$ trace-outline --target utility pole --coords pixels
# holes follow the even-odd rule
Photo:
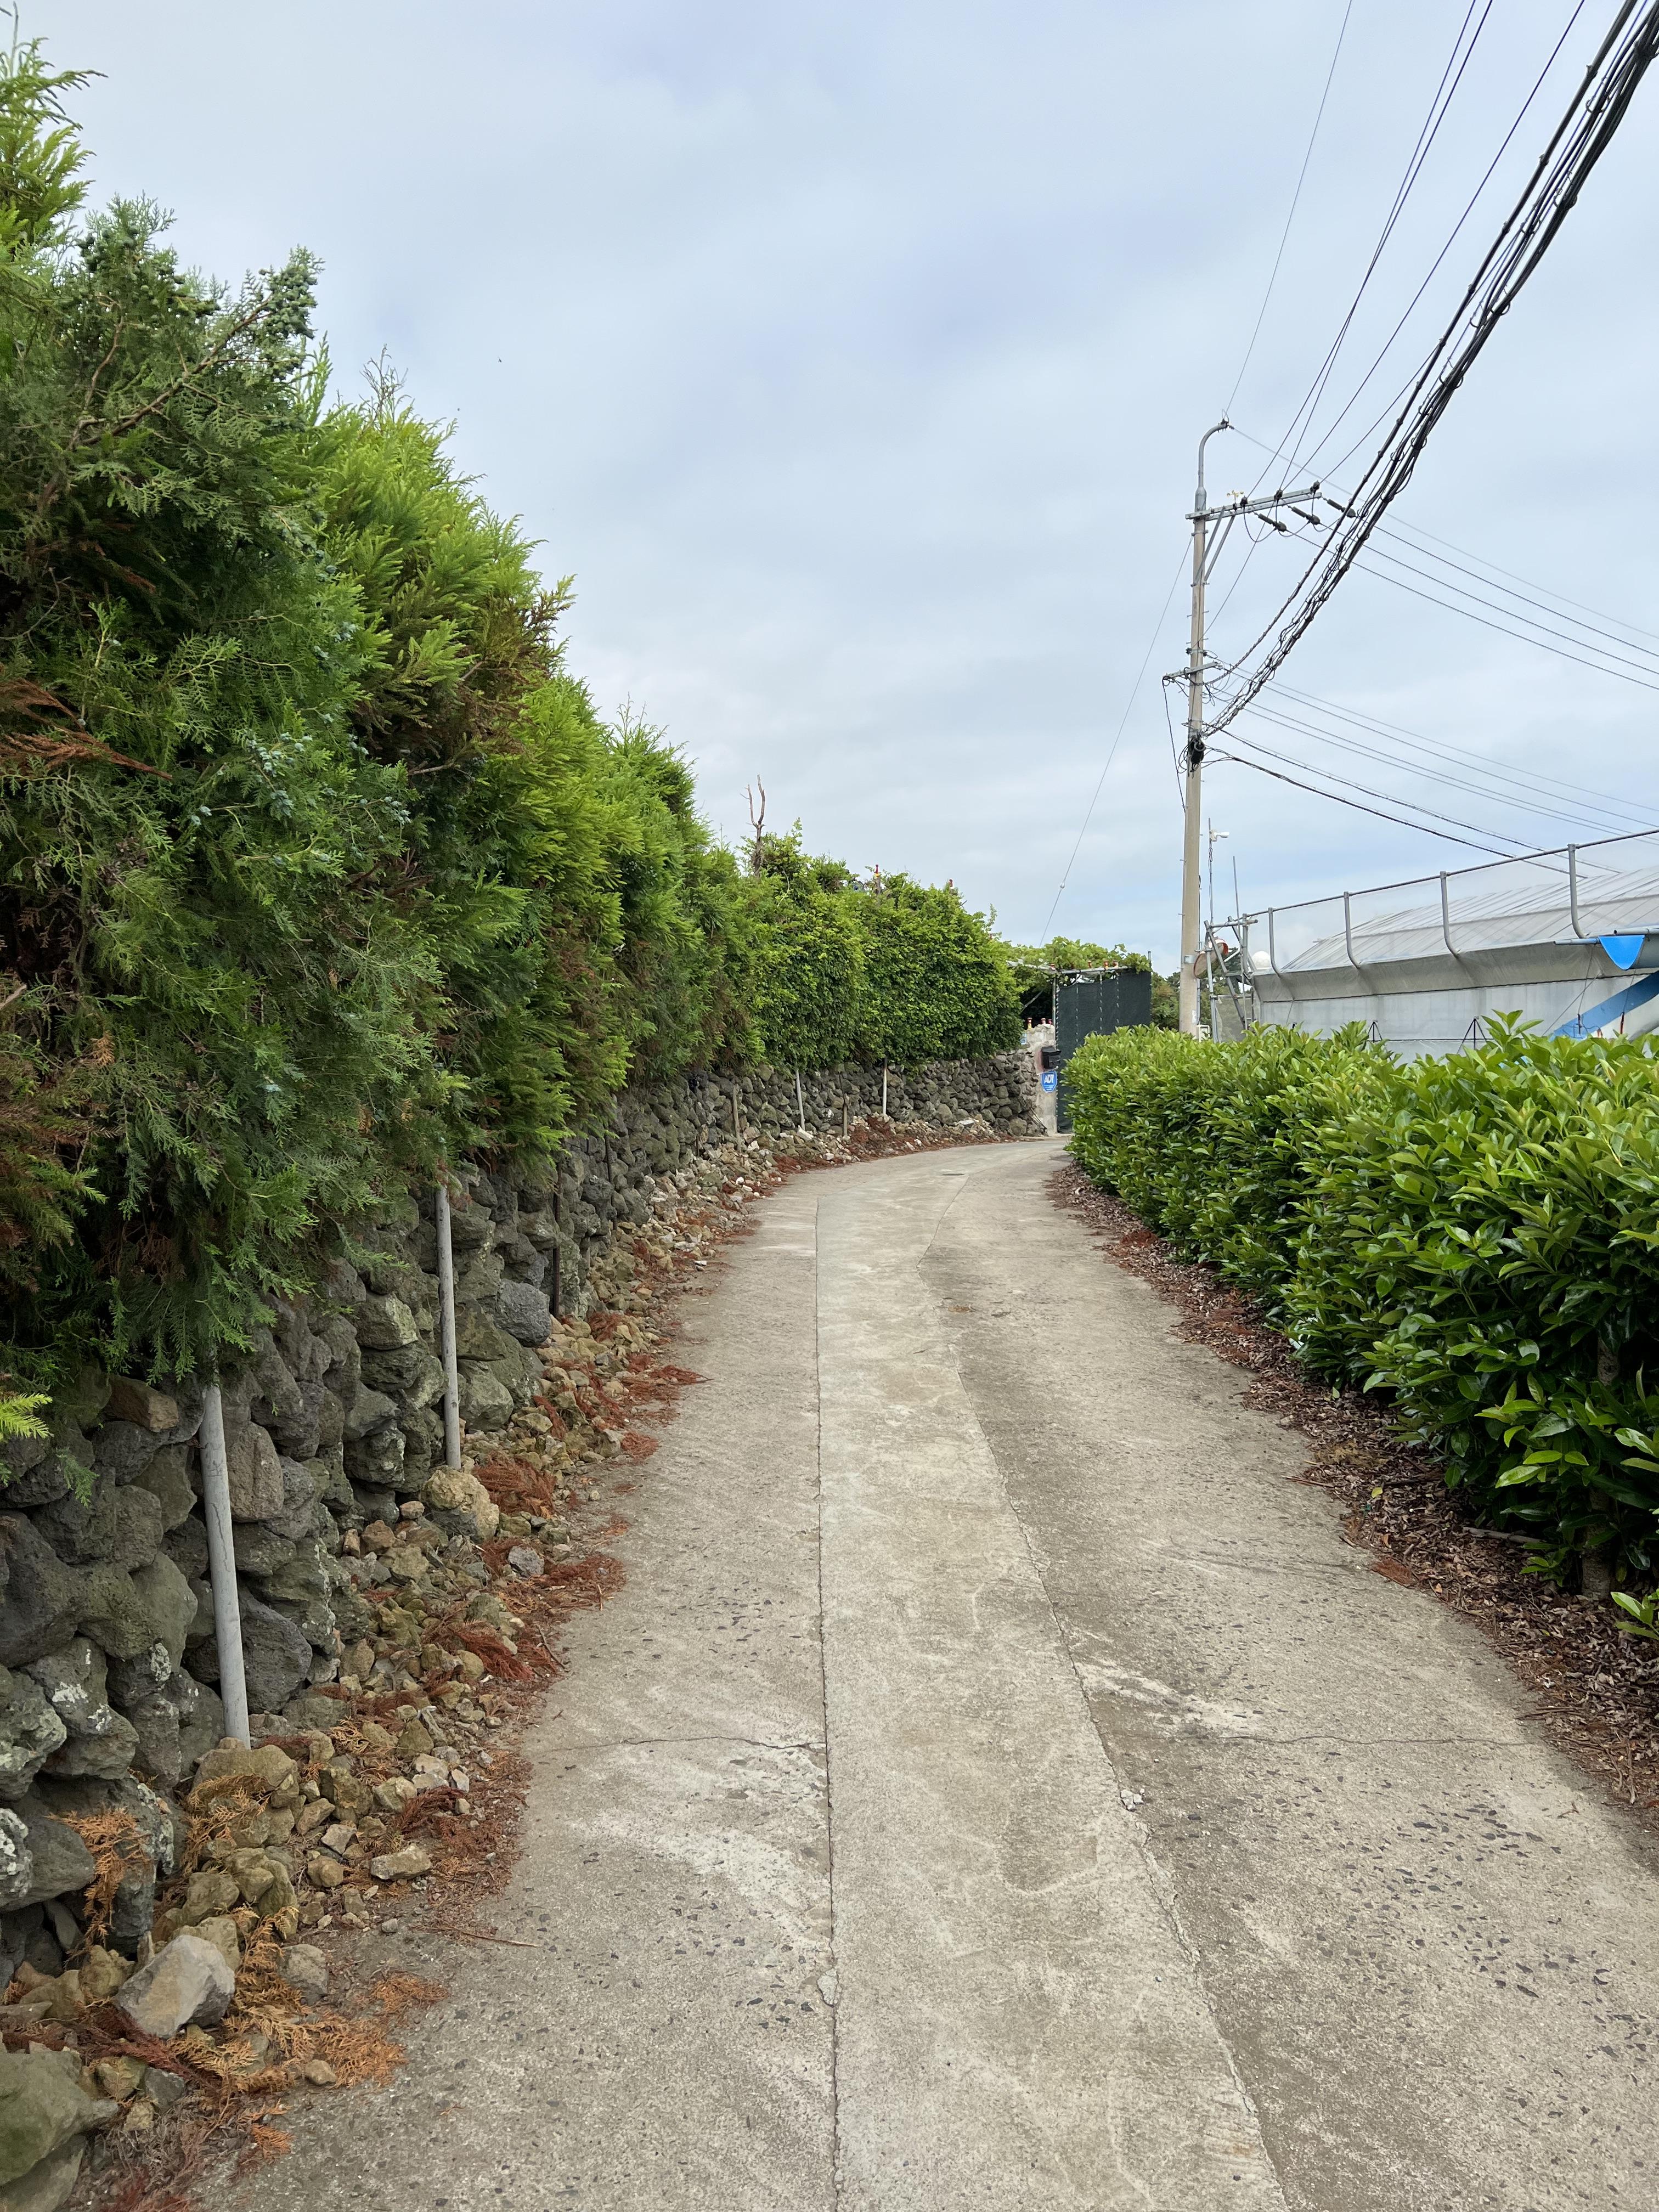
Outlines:
[[[1199,441],[1196,488],[1192,516],[1193,544],[1188,697],[1179,1000],[1179,1029],[1183,1034],[1196,1035],[1200,1024],[1197,960],[1200,940],[1200,842],[1202,763],[1204,759],[1205,642],[1205,594],[1207,569],[1207,518],[1204,471],[1205,449],[1210,438],[1230,427],[1224,416]]]
[[[1282,489],[1262,497],[1231,499],[1217,510],[1208,509],[1204,476],[1204,453],[1210,438],[1231,427],[1224,416],[1199,441],[1196,487],[1192,513],[1193,544],[1189,652],[1187,667],[1165,681],[1187,682],[1188,703],[1184,794],[1179,1026],[1183,1034],[1196,1035],[1200,1026],[1197,962],[1201,946],[1201,788],[1206,746],[1205,708],[1206,658],[1205,623],[1206,586],[1233,523],[1242,516],[1255,516],[1285,535],[1289,526],[1276,519],[1276,508],[1315,497],[1319,483],[1291,492]],[[1209,528],[1213,522],[1221,526],[1212,546]],[[1317,525],[1318,516],[1301,514],[1302,520]]]

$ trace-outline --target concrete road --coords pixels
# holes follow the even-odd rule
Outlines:
[[[1237,1373],[1171,1335],[1170,1310],[1102,1258],[1043,1193],[1058,1148],[1038,1144],[917,1156],[793,1179],[687,1318],[688,1359],[707,1375],[631,1495],[626,1591],[574,1629],[572,1670],[537,1734],[526,1850],[500,1926],[527,1948],[393,1945],[399,1964],[441,1971],[454,1995],[418,2025],[398,2087],[318,2102],[289,2156],[239,2194],[252,2209],[656,2208],[667,2212],[1456,2212],[1650,2207],[1659,2200],[1659,2121],[1650,2062],[1659,1910],[1654,1851],[1528,1721],[1525,1695],[1464,1621],[1374,1573],[1322,1492],[1297,1484],[1298,1442],[1242,1403]]]

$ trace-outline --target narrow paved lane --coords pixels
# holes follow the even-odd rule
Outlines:
[[[419,2026],[398,2087],[313,2109],[292,2154],[241,2194],[251,2209],[640,2207],[662,2212],[1456,2212],[1649,2206],[1658,2194],[1650,2051],[1659,1864],[1645,1836],[1607,1808],[1527,1718],[1525,1697],[1467,1623],[1378,1577],[1299,1471],[1297,1441],[1243,1405],[1237,1373],[1170,1334],[1169,1312],[1043,1195],[1057,1148],[1041,1144],[913,1157],[793,1179],[688,1319],[688,1358],[707,1375],[629,1500],[628,1588],[574,1630],[572,1671],[537,1734],[526,1852],[499,1924],[526,1948],[387,1943],[396,1964],[441,1971],[454,1996]]]

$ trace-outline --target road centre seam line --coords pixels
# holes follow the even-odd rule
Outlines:
[[[955,1343],[939,1310],[940,1335],[966,1411],[983,1443],[1007,1510],[1018,1531],[1027,1561],[1082,1705],[1086,1725],[1096,1741],[1147,1874],[1154,1906],[1162,1914],[1188,1966],[1233,2085],[1255,2130],[1257,2142],[1283,2206],[1290,2206],[1283,2179],[1267,2140],[1260,2113],[1215,2007],[1197,1948],[1182,1922],[1170,1875],[1158,1858],[1146,1820],[1128,1802],[1130,1794],[1097,1721],[1066,1624],[1048,1588],[1027,1524],[1015,1501],[994,1444],[984,1429],[963,1374]],[[922,1273],[945,1216],[943,1212],[927,1248],[915,1264],[919,1289],[933,1297],[936,1312],[944,1304]]]
[[[840,2084],[840,2024],[835,1857],[833,1776],[828,1705],[828,1657],[824,1577],[822,1356],[820,1202],[815,1193],[812,1206],[812,1340],[817,1492],[817,1626],[823,1742],[826,1874],[829,1908],[829,1970],[836,2000],[830,2004],[831,2141],[831,2204],[838,2208],[842,2201],[842,2154]]]

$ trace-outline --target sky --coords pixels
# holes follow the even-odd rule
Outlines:
[[[304,244],[322,258],[319,319],[343,394],[384,354],[496,507],[520,516],[549,576],[574,576],[568,657],[607,715],[630,704],[689,754],[709,821],[736,842],[763,783],[769,829],[799,819],[811,849],[957,886],[1017,941],[1062,932],[1176,960],[1182,816],[1161,678],[1185,658],[1187,534],[1198,434],[1226,410],[1238,428],[1209,444],[1211,497],[1251,486],[1293,421],[1370,259],[1462,26],[1477,40],[1331,373],[1313,435],[1337,416],[1427,275],[1402,337],[1316,464],[1332,473],[1462,290],[1613,14],[1613,0],[1585,0],[1530,110],[1521,112],[1573,10],[1560,0],[287,0],[280,10],[211,0],[25,0],[21,21],[59,63],[102,72],[77,98],[97,199],[143,194],[170,210],[183,258],[232,281]],[[1370,733],[1382,761],[1333,747],[1354,722],[1252,726],[1285,775],[1345,775],[1347,806],[1227,760],[1206,774],[1219,914],[1278,903],[1480,862],[1492,851],[1659,822],[1651,684],[1581,665],[1426,601],[1399,567],[1348,577],[1285,670],[1285,684],[1462,753],[1457,786],[1420,781],[1423,754]],[[1467,591],[1491,562],[1601,617],[1659,630],[1652,510],[1659,74],[1656,71],[1538,274],[1454,401],[1396,510],[1395,562],[1451,545]],[[1304,538],[1244,547],[1238,532],[1214,578],[1215,652],[1242,653],[1308,559]],[[1436,808],[1443,835],[1379,818],[1403,798]],[[1516,770],[1557,779],[1541,812],[1517,810]]]

